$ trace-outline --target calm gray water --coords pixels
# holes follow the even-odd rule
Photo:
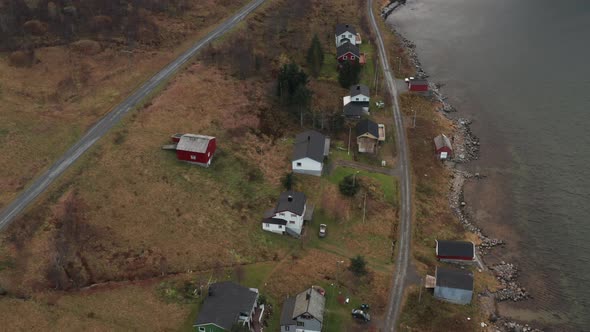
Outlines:
[[[482,141],[482,163],[487,162],[490,169],[501,169],[497,172],[511,203],[507,222],[519,237],[517,255],[524,272],[523,279],[536,287],[534,305],[535,314],[528,316],[546,324],[557,324],[567,330],[590,331],[590,136],[588,132],[590,128],[590,1],[580,0],[410,0],[407,5],[393,14],[388,21],[415,43],[423,65],[433,80],[445,84],[443,90],[461,113],[473,117],[477,124],[474,128]],[[526,318],[518,309],[514,309],[514,317]]]

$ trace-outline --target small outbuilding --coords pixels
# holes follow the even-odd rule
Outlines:
[[[451,142],[447,136],[443,134],[442,134],[435,137],[434,140],[435,149],[435,153],[438,159],[443,160],[444,160],[448,159],[452,157],[453,151]]]
[[[209,167],[216,149],[216,138],[212,136],[189,134],[174,134],[170,137],[174,144],[162,146],[162,149],[169,150],[176,150],[177,159],[202,166]]]
[[[443,261],[458,262],[462,262],[469,263],[474,261],[475,257],[475,246],[473,242],[465,241],[458,241],[436,240],[436,255],[437,259]]]
[[[324,135],[314,130],[309,130],[297,135],[295,139],[292,161],[292,168],[293,172],[297,173],[321,176],[323,170],[324,158],[329,155],[330,139]]]
[[[427,92],[429,89],[429,85],[427,80],[423,79],[410,79],[408,82],[408,87],[409,91],[414,92]]]
[[[474,283],[473,274],[467,271],[446,268],[444,267],[437,267],[435,276],[436,280],[434,291],[434,297],[449,302],[459,304],[468,304],[472,301]]]

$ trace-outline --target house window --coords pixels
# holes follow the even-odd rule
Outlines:
[[[289,327],[287,324],[285,327],[284,325],[285,331],[289,331]]]
[[[347,60],[347,56],[345,54],[343,57],[343,60]]]
[[[205,327],[199,327],[199,332],[205,332],[205,330],[206,332]]]
[[[304,326],[304,322],[298,321],[297,324],[297,326]]]
[[[266,228],[270,227],[270,224],[269,223],[265,223],[265,227],[268,227]]]
[[[285,213],[279,213],[279,215],[284,217],[285,215]]]
[[[302,164],[301,162],[297,162],[296,164],[299,168],[300,166],[301,168]]]
[[[196,160],[196,156],[194,155],[192,155],[190,156],[191,160]]]
[[[359,101],[359,98],[357,96],[356,101]]]
[[[354,60],[355,58],[354,54],[353,56],[352,54],[350,57],[351,60]]]
[[[278,228],[281,229],[284,227],[281,225],[279,225]]]
[[[292,220],[291,219],[290,224],[294,224],[296,222]]]
[[[350,34],[349,33],[348,38],[352,38],[352,34]]]

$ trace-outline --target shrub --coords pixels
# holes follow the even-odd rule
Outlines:
[[[339,184],[339,188],[341,193],[346,196],[353,196],[359,191],[360,185],[358,179],[356,179],[355,175],[347,175]]]
[[[34,50],[28,50],[24,51],[20,50],[21,51],[16,51],[11,53],[9,56],[9,63],[11,66],[18,67],[28,67],[32,66],[36,59]]]
[[[96,42],[97,41],[83,39],[70,44],[72,50],[75,52],[86,55],[94,55],[100,53],[102,49],[100,43]]]
[[[365,276],[368,272],[366,267],[367,263],[363,256],[359,255],[355,257],[350,259],[350,264],[349,269],[352,273],[358,277]]]
[[[282,180],[283,187],[287,190],[292,190],[294,183],[293,173],[291,172],[285,175]]]
[[[346,60],[341,66],[339,72],[338,80],[340,84],[343,88],[348,88],[354,84],[358,84],[360,77],[361,67],[358,60],[352,63]]]
[[[44,35],[47,31],[47,24],[44,23],[38,20],[32,20],[28,21],[23,24],[23,28],[26,33],[36,36],[40,36]]]

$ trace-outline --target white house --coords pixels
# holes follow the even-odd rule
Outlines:
[[[292,169],[294,173],[308,174],[317,176],[321,176],[323,169],[324,157],[328,156],[330,143],[330,139],[318,132],[311,130],[298,134],[295,139],[294,148],[292,159]]]
[[[350,89],[350,101],[353,102],[370,102],[370,97],[369,88],[365,85],[359,84],[357,85],[353,85]]]
[[[298,332],[320,332],[322,331],[325,308],[325,298],[316,289],[310,288],[293,298],[287,298],[283,304],[280,318],[281,332],[289,332],[293,331]]]
[[[343,106],[344,115],[348,118],[356,118],[358,119],[364,115],[369,115],[370,95],[369,89],[366,85],[358,84],[350,87],[350,95],[343,97]]]
[[[350,43],[356,46],[357,42],[357,33],[354,27],[348,24],[337,24],[336,27],[335,36],[336,48],[346,43]]]
[[[307,203],[307,199],[304,193],[292,191],[288,191],[281,193],[276,207],[266,212],[262,221],[262,228],[263,230],[280,234],[288,234],[298,238],[302,232],[304,221],[306,220],[310,220],[313,212],[312,208],[308,209]]]

